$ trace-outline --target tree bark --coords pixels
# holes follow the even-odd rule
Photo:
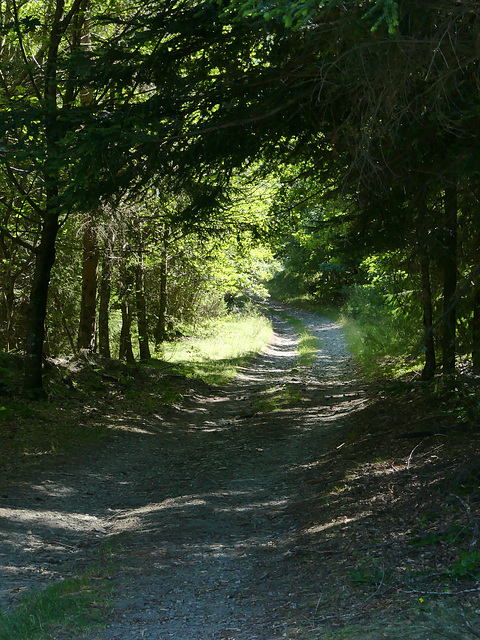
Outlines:
[[[132,306],[126,300],[121,303],[122,324],[120,336],[119,359],[124,360],[128,363],[135,363],[135,358],[133,353],[131,333],[131,328],[133,315]]]
[[[133,285],[133,280],[131,268],[127,267],[123,259],[121,264],[120,273],[122,283],[121,300],[120,306],[122,318],[122,324],[120,336],[119,355],[119,359],[131,363],[135,362],[132,345],[131,332],[131,328],[133,316],[133,307],[131,300]]]
[[[163,243],[161,255],[160,270],[160,296],[157,323],[155,333],[155,339],[157,344],[164,342],[167,338],[166,317],[167,313],[167,289],[168,267],[168,242],[170,233],[169,229],[165,229],[163,236]]]
[[[143,265],[142,265],[141,261],[135,266],[136,302],[137,323],[138,325],[139,342],[140,360],[149,360],[151,356],[149,345],[147,316],[146,311],[146,306]]]
[[[48,292],[52,268],[55,260],[55,250],[56,240],[59,228],[57,209],[50,204],[46,211],[40,242],[36,252],[34,275],[29,301],[27,317],[25,366],[24,373],[24,391],[31,393],[42,388],[42,366],[43,346],[45,338],[45,326]],[[58,196],[54,186],[49,195],[50,203]]]
[[[57,307],[57,309],[61,315],[62,320],[61,320],[63,328],[69,342],[72,353],[74,353],[76,350],[74,339],[72,333],[69,328],[66,317],[67,317],[63,310],[61,301],[59,296],[57,292],[53,291],[53,298]]]
[[[82,349],[95,350],[96,336],[96,319],[98,276],[98,270],[99,254],[96,232],[91,219],[83,235],[82,289],[80,319],[77,341],[77,346],[78,350]]]
[[[421,299],[422,303],[424,330],[424,347],[425,361],[422,373],[422,380],[429,380],[433,378],[435,374],[436,364],[433,328],[433,311],[430,272],[430,262],[425,246],[420,247],[420,259],[419,257],[420,266],[422,289]]]
[[[4,335],[3,346],[8,353],[12,346],[12,341],[13,333],[12,335],[13,321],[13,312],[15,297],[15,280],[10,273],[7,273],[3,288],[3,305],[5,313],[4,322],[5,330]]]
[[[458,206],[456,184],[445,188],[444,207],[445,219],[444,252],[443,263],[444,269],[443,292],[443,318],[442,363],[443,375],[450,376],[455,374],[456,336],[456,301],[455,297],[457,284],[457,214]]]
[[[65,0],[56,0],[54,8],[49,37],[43,82],[43,95],[32,74],[28,72],[33,89],[45,108],[44,126],[46,157],[43,163],[43,179],[45,187],[45,204],[42,215],[42,225],[39,244],[35,251],[35,264],[33,280],[29,301],[26,333],[24,381],[23,386],[25,392],[39,396],[42,392],[42,362],[48,292],[52,268],[55,260],[56,239],[58,234],[60,210],[59,195],[59,177],[60,169],[58,163],[59,142],[62,136],[58,121],[59,117],[58,96],[58,80],[57,75],[60,44],[73,17],[77,13],[81,0],[74,0],[67,16],[64,16]],[[18,17],[15,12],[16,29],[20,47],[24,51]]]
[[[472,358],[473,372],[476,374],[480,374],[480,284],[476,281],[474,286],[473,297],[473,332],[472,340],[473,344],[472,349]],[[479,278],[477,273],[476,280]]]
[[[100,355],[107,358],[111,358],[110,345],[109,316],[111,291],[112,263],[112,242],[109,240],[105,242],[102,260],[100,287],[99,312],[98,317],[98,342]]]

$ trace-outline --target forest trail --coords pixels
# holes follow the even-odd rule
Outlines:
[[[1,566],[0,603],[7,608],[26,587],[41,586],[87,568],[99,546],[106,541],[113,543],[113,605],[105,628],[87,633],[88,640],[221,640],[271,640],[286,638],[306,640],[315,621],[324,584],[302,555],[309,546],[309,497],[335,473],[332,453],[343,445],[343,418],[364,406],[365,398],[356,379],[340,328],[330,320],[302,312],[288,310],[303,320],[319,342],[318,355],[312,367],[297,366],[297,334],[289,324],[273,313],[274,335],[267,349],[230,385],[219,389],[196,383],[184,391],[182,401],[158,415],[150,415],[142,421],[127,415],[110,417],[117,436],[87,459],[44,472],[35,482],[27,481],[2,498],[0,552]]]

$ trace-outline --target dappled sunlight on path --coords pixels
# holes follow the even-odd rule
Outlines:
[[[186,385],[182,403],[140,421],[134,414],[108,418],[117,439],[75,469],[51,471],[34,484],[25,483],[14,504],[1,508],[0,572],[9,578],[0,583],[0,595],[4,604],[12,601],[12,593],[22,585],[22,576],[37,577],[39,585],[82,568],[100,541],[115,540],[122,542],[117,558],[116,598],[107,629],[89,636],[92,640],[135,640],[140,638],[186,640],[272,640],[285,637],[302,638],[298,611],[316,597],[316,590],[304,578],[294,559],[298,536],[304,534],[297,510],[306,492],[301,475],[324,466],[331,448],[342,444],[337,433],[343,417],[360,409],[365,401],[355,379],[350,356],[345,348],[340,327],[328,320],[303,313],[298,313],[319,341],[319,351],[313,367],[297,366],[297,334],[285,321],[274,317],[275,337],[253,364],[242,370],[233,385],[200,391],[196,384]],[[58,489],[50,495],[44,488],[52,482]],[[337,522],[318,525],[335,528]],[[42,559],[34,565],[35,553]]]

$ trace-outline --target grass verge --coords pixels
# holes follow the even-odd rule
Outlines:
[[[247,315],[235,314],[216,321],[203,329],[202,335],[172,343],[167,343],[163,346],[162,359],[176,365],[176,369],[179,373],[191,377],[199,378],[210,384],[227,384],[236,374],[239,367],[243,366],[265,347],[272,335],[272,327],[270,321],[258,312]]]
[[[370,379],[384,378],[396,379],[416,373],[421,369],[420,356],[408,358],[404,355],[412,350],[411,345],[407,344],[404,336],[399,334],[396,328],[387,319],[378,319],[372,322],[366,321],[365,318],[357,319],[347,315],[342,315],[340,319],[348,347],[361,367],[364,375]]]
[[[110,588],[107,580],[111,573],[111,567],[106,560],[109,548],[105,547],[102,552],[102,559],[95,567],[83,574],[25,596],[14,611],[0,614],[0,640],[69,640],[74,637],[79,637],[85,630],[102,624],[105,619],[105,611],[110,601]]]
[[[213,384],[225,384],[236,374],[237,370],[260,351],[271,338],[272,328],[268,318],[258,313],[247,315],[232,315],[210,324],[199,337],[165,345],[165,354],[169,362],[154,360],[143,365],[131,365],[82,352],[67,360],[48,364],[44,382],[48,397],[37,401],[21,397],[21,389],[23,362],[20,356],[0,354],[0,465],[2,472],[0,483],[25,474],[50,459],[62,460],[86,452],[112,436],[111,425],[113,415],[120,411],[152,413],[181,399],[182,383],[171,374],[181,374],[202,379]]]
[[[361,367],[363,375],[370,379],[395,379],[418,374],[422,365],[421,335],[416,333],[417,324],[411,322],[401,314],[392,314],[391,308],[379,302],[372,293],[358,288],[353,297],[349,298],[341,311],[336,308],[322,305],[309,294],[295,295],[276,292],[276,297],[285,304],[320,315],[341,323],[348,347]],[[405,354],[414,354],[410,358]]]

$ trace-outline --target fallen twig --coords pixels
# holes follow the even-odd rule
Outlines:
[[[454,591],[432,591],[409,589],[411,590],[399,589],[398,591],[402,593],[411,594],[425,595],[446,596],[455,596],[470,593],[480,592],[480,586],[478,587],[469,589]]]

